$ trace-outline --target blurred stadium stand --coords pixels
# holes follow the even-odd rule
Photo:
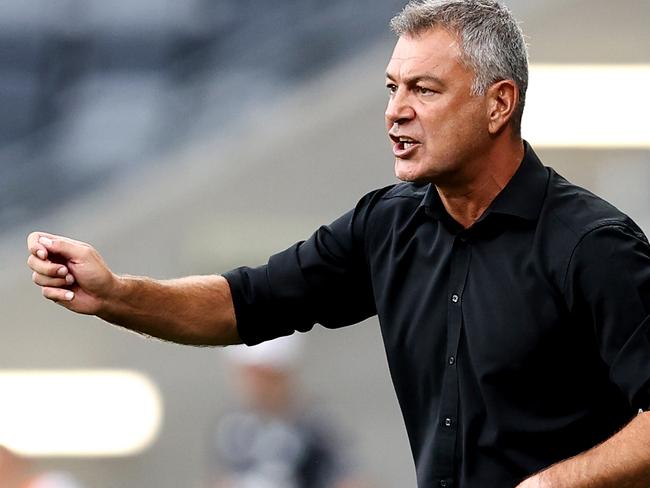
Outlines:
[[[329,68],[334,62],[359,51],[386,32],[386,22],[402,2],[288,0],[267,2],[259,0],[112,0],[3,0],[0,4],[0,132],[0,229],[31,218],[37,209],[56,205],[58,196],[74,187],[76,196],[93,189],[112,179],[128,178],[130,169],[157,161],[162,154],[187,140],[188,134],[215,132],[215,120],[231,122],[258,101]]]

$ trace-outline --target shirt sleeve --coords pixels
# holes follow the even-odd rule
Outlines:
[[[328,328],[337,328],[356,323],[376,314],[364,243],[365,226],[369,210],[366,196],[354,209],[327,226],[320,227],[308,240],[299,242],[284,251],[272,256],[266,265],[254,268],[241,267],[223,274],[230,286],[233,298],[239,335],[244,343],[252,345],[299,331],[303,332],[311,329],[316,322]]]
[[[609,368],[610,379],[626,394],[632,407],[647,410],[650,406],[650,248],[647,239],[636,225],[629,223],[603,225],[587,233],[581,240],[574,251],[567,276],[566,288],[572,308],[585,315],[592,325],[602,358]]]

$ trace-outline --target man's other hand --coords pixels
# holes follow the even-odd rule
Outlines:
[[[104,302],[116,289],[119,280],[106,265],[97,251],[88,244],[64,237],[41,232],[35,232],[28,235],[27,243],[30,254],[26,264],[33,270],[32,279],[34,283],[41,287],[43,296],[75,312],[86,314],[98,314]]]

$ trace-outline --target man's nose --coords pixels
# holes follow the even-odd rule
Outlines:
[[[405,94],[398,89],[391,97],[388,102],[385,114],[387,125],[391,126],[395,123],[401,124],[414,118],[415,114],[414,110]]]

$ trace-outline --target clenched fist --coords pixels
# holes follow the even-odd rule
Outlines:
[[[27,263],[33,271],[32,280],[41,287],[43,296],[75,312],[94,315],[99,314],[105,301],[114,290],[117,284],[117,278],[106,265],[97,251],[89,244],[64,237],[41,232],[34,232],[29,235],[27,242],[30,253]]]

